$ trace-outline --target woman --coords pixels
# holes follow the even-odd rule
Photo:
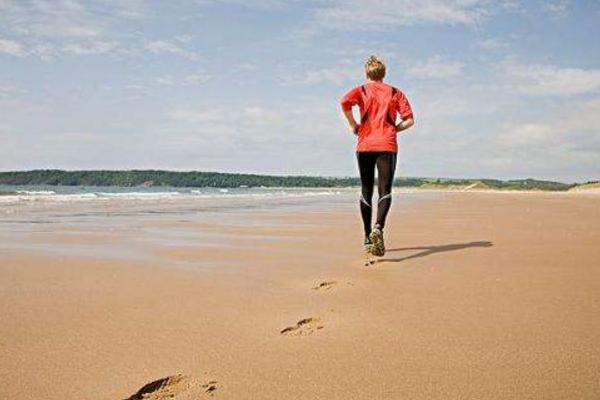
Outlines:
[[[354,88],[345,94],[341,100],[342,109],[354,134],[358,136],[356,152],[362,188],[360,203],[360,209],[364,227],[366,251],[376,256],[383,256],[385,252],[383,233],[386,217],[391,205],[391,193],[396,163],[397,148],[397,133],[406,130],[414,125],[413,113],[407,97],[399,90],[382,82],[386,72],[386,67],[381,59],[375,56],[370,56],[365,65],[365,70],[367,82]],[[375,166],[378,172],[378,191],[377,216],[375,225],[371,229],[372,205],[372,198],[374,187]],[[361,118],[359,124],[355,121],[352,111],[352,106],[359,106]],[[397,114],[400,114],[401,122],[396,123]]]

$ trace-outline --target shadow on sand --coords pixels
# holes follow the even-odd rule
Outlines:
[[[388,249],[387,248],[386,253],[403,251],[418,250],[423,250],[419,252],[408,256],[397,258],[382,258],[377,261],[380,262],[399,262],[411,259],[423,257],[438,253],[478,247],[492,247],[493,243],[489,241],[473,241],[475,242],[430,246],[408,247]]]

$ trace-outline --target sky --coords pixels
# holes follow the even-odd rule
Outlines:
[[[166,1],[0,0],[0,171],[48,168],[73,169],[170,169],[296,175],[356,176],[355,139],[345,122],[338,103],[343,93],[365,81],[363,64],[371,53],[383,58],[387,66],[386,82],[402,89],[412,104],[416,125],[400,135],[397,176],[518,179],[533,178],[573,182],[600,180],[600,1],[553,0],[549,1],[499,0],[226,0]]]

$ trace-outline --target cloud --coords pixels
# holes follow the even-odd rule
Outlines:
[[[120,47],[118,43],[114,41],[92,40],[86,40],[68,43],[58,48],[55,44],[48,42],[39,42],[31,45],[27,48],[19,42],[8,40],[0,39],[0,53],[4,53],[19,57],[30,56],[35,56],[45,61],[49,61],[54,59],[61,53],[67,54],[82,55],[110,54],[118,52],[126,53],[128,51]]]
[[[557,0],[555,1],[545,2],[543,6],[544,11],[545,11],[556,16],[565,16],[569,13],[572,3],[570,0]]]
[[[279,148],[290,133],[285,124],[284,113],[280,111],[255,105],[244,105],[233,108],[219,105],[211,108],[200,107],[175,109],[167,113],[169,123],[164,125],[167,133],[164,140],[168,141],[171,145],[188,149],[192,146],[198,147],[211,156],[225,155],[243,149],[242,154],[259,151],[263,153]],[[287,132],[283,136],[282,132]]]
[[[268,104],[230,104],[226,106],[217,105],[210,107],[200,105],[177,108],[167,114],[167,120],[158,129],[161,133],[161,147],[164,151],[165,146],[176,150],[180,161],[189,156],[194,164],[204,163],[212,169],[243,170],[250,172],[289,174],[331,174],[332,170],[341,175],[355,165],[348,153],[352,149],[354,137],[343,124],[337,104],[319,96],[283,100],[279,98]],[[235,154],[235,162],[232,162],[231,154]],[[346,162],[340,163],[341,156]]]
[[[31,36],[52,37],[91,37],[103,35],[116,20],[126,20],[143,18],[148,5],[142,0],[106,0],[99,2],[76,0],[38,0],[32,1],[10,0],[1,0],[0,5],[0,22],[4,28],[10,31]]]
[[[15,56],[20,57],[24,56],[26,53],[22,45],[16,41],[5,39],[0,39],[0,53],[4,53]]]
[[[109,1],[104,1],[113,11],[117,17],[132,20],[142,19],[146,17],[146,14],[150,3],[145,0],[129,0],[125,1],[119,0],[107,0]]]
[[[233,5],[246,7],[250,8],[267,9],[279,9],[284,8],[293,3],[298,3],[303,0],[254,0],[250,1],[244,0],[196,0],[197,3],[201,5],[211,5],[217,3],[233,4]]]
[[[59,0],[15,1],[0,1],[0,22],[8,29],[16,33],[32,36],[57,37],[88,37],[98,35],[102,30],[102,24],[99,17],[93,15],[82,2],[71,0]]]
[[[113,41],[90,41],[92,42],[80,43],[73,43],[65,45],[62,49],[65,53],[69,53],[77,55],[87,55],[104,54],[111,53],[119,47],[118,43]]]
[[[572,173],[568,180],[583,179],[572,176],[577,169],[581,175],[596,179],[600,173],[600,135],[596,129],[600,124],[600,98],[588,101],[578,102],[568,109],[556,113],[551,120],[546,119],[530,119],[503,125],[494,142],[494,156],[487,160],[503,159],[530,171],[538,171],[538,175],[553,176],[567,176]]]
[[[184,77],[184,82],[188,84],[202,84],[208,82],[212,77],[211,75],[202,73],[199,73],[195,74],[191,74]]]
[[[502,40],[497,38],[486,38],[488,39],[479,40],[477,43],[478,47],[479,47],[486,50],[492,50],[505,49],[509,47],[509,46],[508,42]]]
[[[12,86],[6,85],[4,85],[0,83],[0,99],[5,98],[13,98],[15,97],[25,95],[30,93],[27,90],[20,88]]]
[[[37,56],[43,60],[52,60],[62,53],[82,55],[95,54],[105,54],[115,51],[125,51],[117,44],[120,38],[115,28],[119,23],[128,22],[133,18],[142,18],[146,5],[140,0],[130,0],[126,1],[110,0],[99,2],[76,0],[38,0],[32,1],[0,0],[0,32],[4,32],[19,39],[19,47],[15,47],[13,43],[4,43],[4,47],[11,45],[10,50],[17,55]]]
[[[557,127],[545,122],[525,122],[516,124],[512,123],[504,127],[505,132],[499,135],[497,140],[498,144],[504,147],[512,147],[535,146],[543,145],[546,146],[551,145],[555,146],[558,138],[557,134],[561,132]]]
[[[162,85],[170,86],[175,85],[176,82],[175,81],[173,77],[169,76],[162,76],[154,79],[154,80],[157,84]]]
[[[257,106],[246,106],[241,109],[240,117],[246,122],[256,126],[262,126],[267,125],[276,124],[282,121],[282,115],[275,111],[265,108]]]
[[[349,68],[341,66],[339,67],[323,68],[294,73],[287,73],[284,75],[280,76],[279,82],[284,86],[293,85],[311,85],[323,83],[330,83],[339,86],[345,83],[355,81],[359,77],[363,76],[364,72],[361,68]]]
[[[60,53],[60,49],[55,45],[51,43],[39,43],[32,45],[29,49],[28,54],[39,58],[44,61],[50,61],[55,59]]]
[[[161,85],[171,86],[178,85],[198,85],[206,83],[212,79],[211,75],[203,73],[198,73],[194,74],[190,74],[182,77],[176,77],[169,75],[161,76],[154,79],[155,82]]]
[[[445,59],[438,55],[435,55],[424,61],[418,63],[408,69],[407,72],[412,77],[424,79],[441,79],[453,77],[461,75],[465,65],[464,63]]]
[[[568,110],[556,105],[533,114],[512,115],[507,111],[503,114],[511,117],[493,120],[488,117],[482,118],[479,126],[476,115],[463,115],[458,119],[439,118],[421,109],[421,121],[415,130],[400,138],[404,161],[411,170],[427,175],[465,176],[474,177],[481,176],[505,178],[532,177],[570,181],[596,179],[600,173],[600,135],[596,129],[600,124],[600,99],[573,102]],[[530,101],[528,105],[539,110],[540,105]],[[496,95],[488,96],[489,102],[497,102]],[[476,103],[474,113],[479,110]]]
[[[490,2],[479,0],[425,0],[421,1],[407,0],[334,0],[328,6],[318,9],[315,15],[316,21],[324,27],[351,30],[384,30],[396,27],[425,23],[446,24],[459,24],[470,25],[480,22],[491,13]]]
[[[547,119],[537,120],[528,120],[506,124],[502,128],[502,132],[498,137],[497,142],[506,147],[534,146],[544,148],[550,147],[563,149],[578,149],[595,150],[600,159],[600,135],[596,129],[600,124],[600,98],[576,103],[567,110],[560,111],[554,115],[551,120]]]
[[[144,46],[144,48],[151,53],[156,54],[172,54],[177,55],[190,60],[195,61],[200,58],[198,54],[194,52],[186,50],[179,45],[176,41],[158,40],[147,42]]]
[[[99,142],[101,138],[97,134],[89,132],[64,132],[62,133],[58,133],[51,135],[53,141],[57,141],[58,142],[63,141],[75,143],[86,143]]]
[[[213,108],[213,109],[201,111],[199,110],[179,109],[168,112],[168,117],[174,120],[183,122],[196,124],[197,123],[204,123],[219,122],[224,121],[226,115],[224,109]]]
[[[564,96],[598,92],[600,89],[600,69],[564,68],[552,65],[532,64],[523,64],[511,59],[508,59],[499,64],[499,73],[505,76],[514,90],[527,95],[564,95]]]
[[[241,124],[247,126],[261,126],[278,123],[282,121],[282,115],[275,111],[258,106],[245,106],[237,110],[232,110],[222,107],[217,107],[206,110],[184,109],[173,110],[167,114],[169,118],[177,121],[194,124],[220,124],[224,126],[231,125],[231,126]]]

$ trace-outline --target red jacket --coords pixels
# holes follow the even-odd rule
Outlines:
[[[382,82],[371,81],[363,85],[355,87],[343,96],[340,103],[344,111],[352,110],[352,106],[359,105],[361,120],[358,135],[357,151],[386,151],[397,152],[398,148],[395,127],[397,114],[399,114],[402,120],[413,118],[413,113],[409,102],[405,95],[399,90]]]

